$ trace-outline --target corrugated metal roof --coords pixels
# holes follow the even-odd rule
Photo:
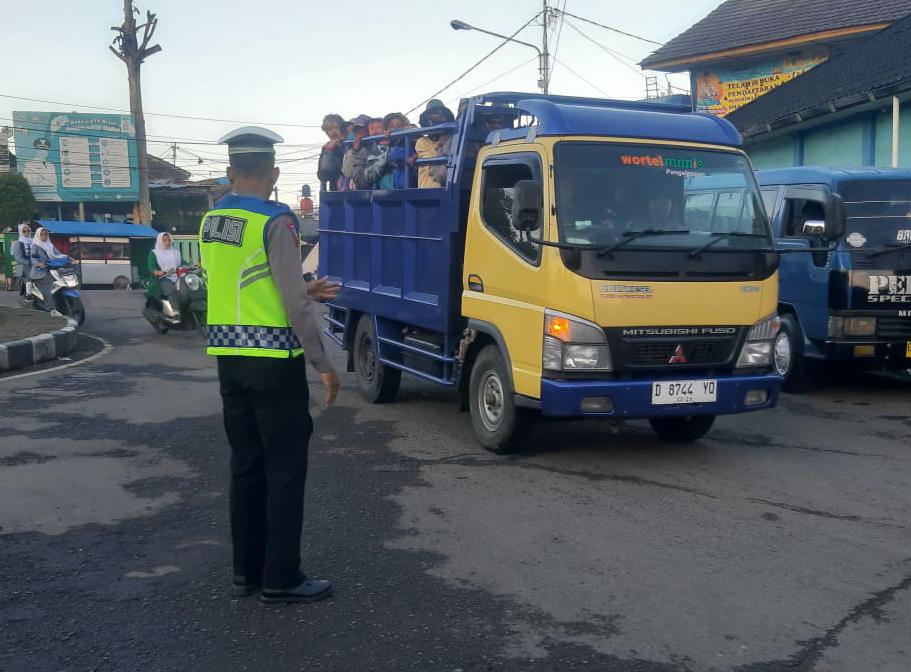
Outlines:
[[[900,91],[911,89],[911,15],[860,43],[738,109],[726,117],[746,135],[754,134],[761,129],[781,123],[791,116],[793,124],[801,121],[795,116],[800,114],[803,119],[870,102],[870,96],[881,97]]]
[[[645,68],[659,66],[663,63],[744,47],[828,31],[896,21],[911,13],[911,0],[727,0],[707,16],[654,52],[640,63]]]
[[[159,232],[148,226],[126,223],[109,223],[66,221],[42,220],[38,222],[52,234],[109,237],[143,238],[156,237]]]

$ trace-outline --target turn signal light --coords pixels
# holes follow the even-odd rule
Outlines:
[[[568,319],[561,316],[553,315],[548,318],[546,329],[546,333],[559,339],[565,341],[569,340],[570,336],[570,323]]]

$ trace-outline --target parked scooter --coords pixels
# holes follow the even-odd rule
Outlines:
[[[46,262],[49,275],[53,282],[51,289],[53,304],[58,312],[75,320],[81,326],[85,319],[85,312],[80,293],[78,289],[79,281],[70,258],[54,258]],[[25,296],[21,300],[23,307],[38,310],[43,310],[45,297],[36,282],[29,282]]]
[[[150,296],[146,284],[146,303],[143,314],[157,332],[163,334],[170,329],[185,330],[198,330],[205,334],[207,310],[207,291],[201,270],[197,267],[179,267],[175,272],[177,277],[174,294],[170,298]]]

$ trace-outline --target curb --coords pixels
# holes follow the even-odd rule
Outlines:
[[[78,344],[78,336],[77,323],[72,318],[67,318],[67,325],[60,330],[14,341],[0,343],[0,372],[23,368],[65,356],[77,348]]]

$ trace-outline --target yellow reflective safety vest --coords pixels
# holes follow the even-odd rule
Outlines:
[[[272,277],[267,255],[268,243],[266,236],[270,222],[279,215],[289,215],[296,226],[296,218],[287,206],[254,197],[230,195],[220,201],[213,210],[204,215],[200,229],[200,247],[201,265],[206,272],[208,293],[207,332],[207,354],[278,358],[291,358],[303,355],[303,348],[290,326],[278,289]]]

